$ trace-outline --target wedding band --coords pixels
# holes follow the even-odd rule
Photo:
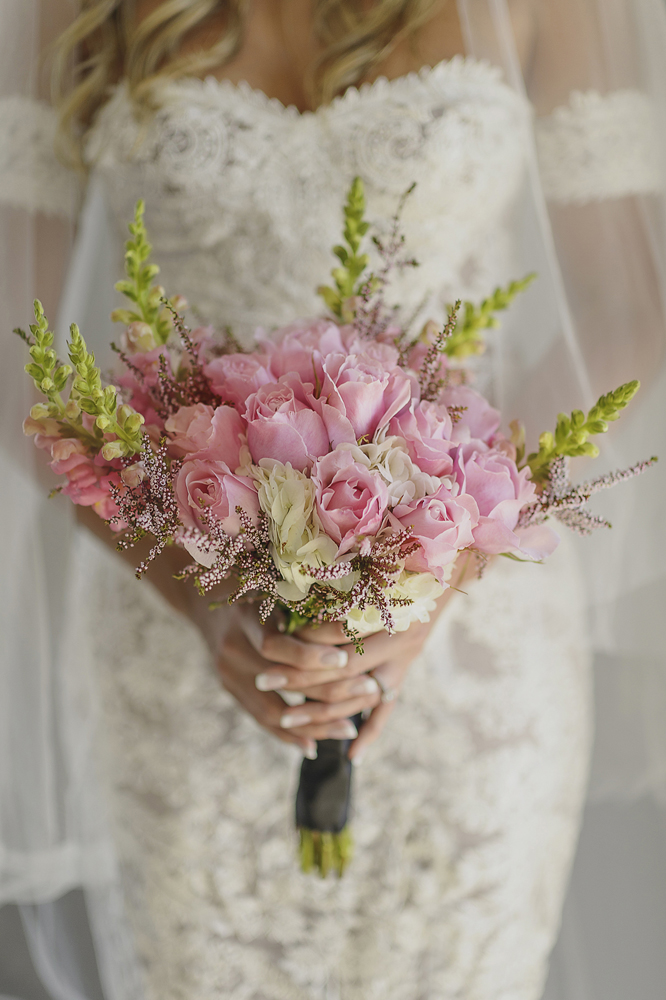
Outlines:
[[[385,704],[393,701],[397,696],[397,690],[387,687],[380,677],[371,672],[370,676],[372,676],[377,683],[381,691],[381,702]]]

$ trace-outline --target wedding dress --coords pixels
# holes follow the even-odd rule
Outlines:
[[[98,578],[90,585],[95,660],[100,670],[119,853],[134,936],[151,1000],[219,997],[303,1000],[442,1000],[446,998],[538,1000],[556,928],[579,821],[590,741],[589,662],[578,576],[567,546],[546,566],[497,565],[453,601],[412,668],[389,726],[357,774],[354,826],[357,857],[344,880],[320,882],[296,871],[292,806],[298,756],[258,728],[221,688],[198,636],[112,558],[102,554]],[[503,221],[524,169],[528,106],[487,64],[460,58],[405,78],[352,91],[317,113],[301,115],[250,89],[210,80],[173,83],[163,93],[160,110],[142,135],[123,87],[107,102],[86,151],[101,178],[120,231],[139,196],[147,198],[147,223],[165,286],[183,293],[208,320],[240,330],[319,312],[314,290],[330,268],[345,189],[356,172],[365,178],[370,217],[390,218],[401,191],[418,182],[403,216],[407,245],[424,263],[392,292],[409,313],[430,294],[425,310],[437,318],[456,293],[477,298],[511,273],[512,261]]]
[[[102,716],[102,759],[124,908],[138,965],[117,996],[166,1000],[539,1000],[557,929],[584,797],[592,732],[590,654],[583,581],[569,539],[543,567],[500,559],[449,604],[409,672],[391,720],[355,775],[355,859],[344,879],[320,881],[296,870],[292,806],[299,760],[295,751],[262,731],[223,689],[199,634],[95,541],[78,540],[78,629],[96,670]],[[185,296],[204,321],[230,326],[247,343],[253,331],[321,311],[315,292],[333,264],[329,249],[339,238],[343,194],[356,173],[365,180],[369,217],[380,230],[394,212],[400,195],[416,180],[402,217],[407,249],[421,265],[396,279],[390,292],[408,316],[441,319],[447,302],[459,297],[479,300],[497,284],[519,276],[525,254],[514,239],[521,192],[534,166],[532,107],[499,69],[468,55],[399,79],[350,90],[327,107],[303,115],[242,84],[190,79],[166,83],[155,116],[137,121],[125,85],[117,86],[88,135],[85,150],[95,184],[102,189],[117,238],[122,238],[138,197],[146,200],[146,220],[165,288]],[[580,94],[536,125],[543,191],[560,203],[651,193],[661,185],[646,99],[635,89]],[[477,374],[479,386],[504,406],[514,398],[505,376],[512,354],[492,345]],[[21,202],[21,156],[35,156],[35,141],[18,141],[5,148],[3,168]],[[62,206],[69,196],[64,175],[49,161],[41,208]],[[16,107],[6,112],[18,136],[36,121]]]

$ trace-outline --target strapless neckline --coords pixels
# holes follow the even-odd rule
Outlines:
[[[221,96],[232,96],[274,114],[292,119],[305,121],[334,114],[360,102],[382,100],[389,96],[399,99],[405,92],[412,94],[415,85],[430,86],[446,79],[460,77],[470,81],[507,87],[500,69],[486,61],[470,55],[458,54],[452,57],[397,77],[378,76],[374,81],[350,86],[328,104],[302,111],[292,104],[284,104],[279,98],[270,96],[260,89],[252,86],[245,80],[235,82],[226,78],[185,76],[165,82],[163,89],[173,95],[181,89],[185,94],[199,91],[211,95],[217,93]],[[126,89],[126,83],[122,80],[116,87],[116,92]]]

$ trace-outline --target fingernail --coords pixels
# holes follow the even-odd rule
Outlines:
[[[316,746],[317,745],[313,744],[308,746],[303,749],[303,753],[304,757],[310,760],[317,760],[317,751]]]
[[[350,693],[355,695],[368,694],[375,694],[379,692],[379,686],[376,680],[371,677],[364,677],[353,684],[350,688]]]
[[[354,767],[360,766],[363,762],[365,755],[363,752],[359,752],[352,758],[351,762]]]
[[[288,714],[284,714],[280,720],[280,726],[283,728],[293,728],[309,724],[312,721],[310,716],[304,713],[292,713]]]
[[[345,667],[348,662],[348,654],[343,650],[332,650],[322,654],[320,657],[320,662],[323,666],[332,667]]]
[[[265,673],[261,673],[255,677],[255,685],[258,690],[266,692],[280,689],[286,686],[288,682],[287,678],[283,676]]]
[[[354,739],[358,734],[357,730],[354,724],[350,720],[345,720],[334,725],[329,729],[328,734],[330,738],[339,739]]]

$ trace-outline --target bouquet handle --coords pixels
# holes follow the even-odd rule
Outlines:
[[[300,837],[299,851],[301,867],[305,873],[316,868],[323,878],[332,870],[342,875],[352,856],[352,838],[348,823],[351,797],[352,765],[348,755],[352,739],[339,740],[328,739],[317,742],[317,757],[313,760],[305,758],[302,762],[296,800],[296,824]],[[360,714],[351,720],[359,730],[363,720]]]

